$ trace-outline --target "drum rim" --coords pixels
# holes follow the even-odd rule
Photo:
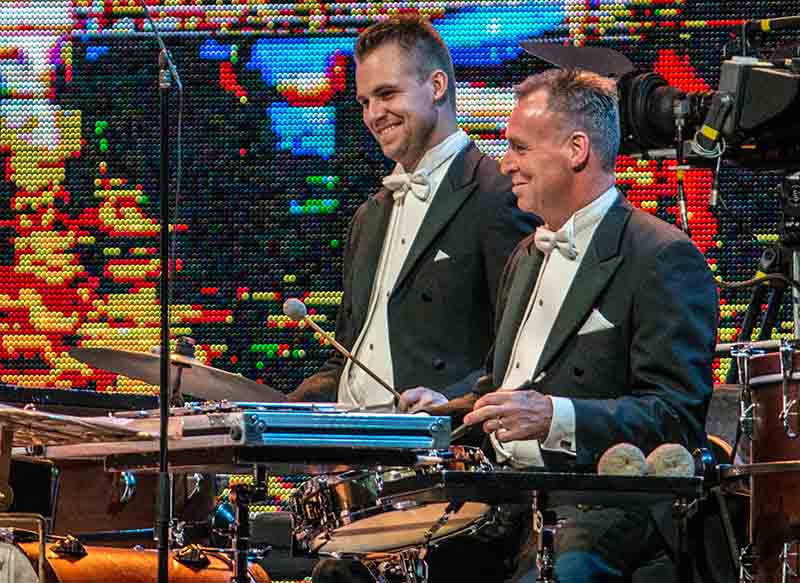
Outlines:
[[[761,462],[731,466],[724,466],[720,468],[720,474],[723,479],[736,479],[749,476],[763,475],[781,473],[800,472],[800,460],[787,460],[783,461]]]
[[[780,362],[781,356],[779,352],[768,352],[770,353],[755,354],[749,357],[750,378],[747,384],[752,386],[782,381],[781,367]],[[800,351],[796,351],[793,355],[792,362],[793,368],[792,380],[800,380]]]
[[[327,488],[331,488],[337,485],[358,480],[370,475],[383,474],[394,471],[415,471],[432,474],[446,470],[449,463],[457,463],[474,464],[478,472],[484,468],[491,470],[492,466],[482,449],[476,446],[455,445],[445,449],[425,449],[418,452],[418,457],[421,461],[414,466],[395,465],[390,466],[386,465],[369,468],[354,469],[339,473],[313,476],[296,488],[292,495],[293,498],[303,500],[308,497],[317,495]],[[473,454],[476,459],[472,459]]]
[[[446,504],[451,501],[444,497],[445,489],[441,480],[442,473],[448,470],[452,464],[461,464],[477,472],[492,468],[482,449],[474,446],[451,446],[445,449],[423,449],[418,452],[419,463],[415,465],[381,466],[350,471],[341,474],[312,477],[296,489],[291,498],[291,504],[298,522],[295,532],[295,538],[303,542],[314,552],[325,552],[323,548],[336,530],[376,516],[438,504]],[[340,489],[364,480],[374,484],[374,497],[363,500],[367,505],[337,509],[338,502],[346,497]],[[493,506],[476,502],[483,509],[479,516],[454,532],[459,533],[480,524],[481,519],[492,513]],[[386,475],[394,471],[403,473],[397,481],[399,485],[407,484],[394,491],[385,491]],[[420,542],[395,547],[373,548],[369,552],[386,552],[415,547]],[[439,541],[453,533],[432,537],[431,540]],[[318,542],[322,537],[327,537],[323,543]]]
[[[775,372],[752,377],[749,381],[748,385],[751,387],[759,387],[763,385],[771,385],[780,384],[783,380],[783,375],[779,372]],[[800,369],[792,373],[789,380],[796,381],[800,381]]]
[[[486,509],[466,525],[451,532],[446,532],[438,536],[434,535],[430,540],[434,542],[441,542],[451,537],[462,534],[470,529],[485,526],[484,521],[494,520],[495,507],[481,502],[472,502],[470,503],[481,506]],[[411,501],[412,505],[405,508],[395,508],[391,505],[380,509],[375,506],[358,512],[370,511],[369,516],[362,516],[349,522],[336,527],[348,526],[363,520],[393,512],[400,512],[414,508],[421,508],[435,504],[448,504],[446,500],[423,503]],[[341,551],[341,553],[347,553],[357,556],[375,552],[394,552],[416,547],[423,543],[418,542],[397,546],[393,546],[361,552],[355,551]],[[327,551],[322,547],[332,540],[328,538],[321,544],[315,544],[320,538],[326,536],[326,533],[318,532],[309,537],[309,548],[314,552],[324,553],[328,552],[340,554],[340,551]],[[335,534],[332,530],[331,534]]]

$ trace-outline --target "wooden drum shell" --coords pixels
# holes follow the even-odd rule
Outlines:
[[[86,546],[87,553],[84,557],[60,556],[48,549],[46,553],[45,572],[46,579],[42,583],[140,583],[156,580],[158,571],[158,551],[147,549],[137,550],[112,547]],[[232,562],[228,557],[214,553],[207,553],[210,564],[203,568],[195,568],[179,563],[172,555],[169,567],[169,583],[230,583],[232,575]],[[19,545],[36,570],[38,564],[39,548],[38,541]],[[271,579],[261,567],[252,563],[248,569],[254,583],[271,583]]]

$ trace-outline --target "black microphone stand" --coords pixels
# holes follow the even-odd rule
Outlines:
[[[171,352],[170,347],[170,230],[169,212],[170,208],[169,185],[169,96],[174,83],[181,101],[183,89],[179,76],[156,25],[151,16],[145,0],[140,0],[144,14],[152,29],[159,47],[159,68],[160,138],[159,189],[160,203],[160,334],[159,449],[159,469],[156,529],[158,541],[158,583],[169,583],[169,565],[170,529],[172,517],[171,503],[172,499],[168,457],[168,434],[171,398],[170,379]]]
[[[169,58],[166,48],[160,42],[159,65],[160,132],[160,164],[159,177],[160,211],[160,335],[161,342],[160,366],[159,415],[160,413],[159,445],[158,514],[156,522],[158,537],[158,583],[169,583],[169,554],[171,511],[171,485],[168,467],[168,434],[171,394],[170,387],[170,329],[169,314],[170,310],[169,265],[170,238],[169,227],[169,96],[173,81],[169,65]]]

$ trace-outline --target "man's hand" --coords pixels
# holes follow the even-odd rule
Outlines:
[[[553,414],[552,399],[534,390],[517,390],[515,391],[497,391],[483,396],[474,404],[473,411],[464,417],[464,423],[468,425],[483,424],[483,430],[488,434],[495,433],[499,442],[536,439],[544,440],[549,432]]]
[[[448,403],[447,397],[433,390],[423,387],[418,387],[406,390],[402,394],[399,401],[398,406],[399,411],[403,413],[416,413],[422,411],[427,411],[432,407],[444,405]]]

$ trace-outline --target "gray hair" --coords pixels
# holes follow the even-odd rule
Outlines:
[[[616,83],[611,79],[588,71],[576,69],[550,69],[539,74],[533,75],[514,88],[517,99],[522,99],[531,94],[540,90],[548,91],[548,107],[551,112],[561,114],[574,123],[576,128],[587,133],[604,171],[613,173],[621,139]]]

